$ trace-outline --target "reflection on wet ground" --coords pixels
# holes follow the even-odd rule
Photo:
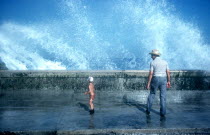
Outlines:
[[[93,129],[151,129],[174,128],[210,128],[210,103],[201,104],[196,103],[186,104],[188,103],[171,104],[173,103],[167,104],[167,113],[166,117],[160,117],[159,112],[159,105],[154,103],[153,107],[153,111],[148,116],[145,112],[145,104],[140,103],[134,99],[128,99],[125,95],[120,99],[115,100],[116,97],[110,96],[106,93],[103,93],[104,95],[94,101],[95,107],[95,115],[90,115],[89,113],[88,96],[83,96],[83,94],[79,94],[65,93],[57,95],[50,95],[46,93],[43,95],[31,94],[22,93],[20,90],[18,93],[8,94],[8,93],[0,98],[0,131],[15,131],[38,130],[70,130]]]

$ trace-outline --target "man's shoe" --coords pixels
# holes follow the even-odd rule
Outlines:
[[[146,114],[149,115],[151,113],[147,110],[146,109]]]
[[[161,117],[165,117],[165,115],[164,114],[160,114]]]

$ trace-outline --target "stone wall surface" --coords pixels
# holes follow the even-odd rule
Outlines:
[[[87,88],[87,79],[89,76],[93,76],[95,80],[94,81],[96,89],[100,91],[104,91],[127,90],[131,91],[136,90],[145,90],[147,82],[148,76],[148,71],[134,70],[136,71],[18,71],[2,70],[0,73],[0,89],[4,89],[4,90],[8,89],[12,90],[19,89],[60,89],[83,90]],[[168,90],[210,90],[210,72],[197,70],[187,71],[171,71],[171,83],[172,87]]]

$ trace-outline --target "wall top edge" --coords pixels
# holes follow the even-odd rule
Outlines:
[[[4,70],[0,71],[0,78],[3,77],[86,77],[90,76],[97,77],[148,77],[149,71],[147,70],[79,70],[75,71],[65,70],[5,70],[3,71]],[[171,77],[210,77],[210,73],[209,71],[197,70],[172,70],[171,73]]]
[[[0,70],[0,72],[149,72],[149,70]],[[170,70],[170,72],[203,72],[210,73],[210,70]]]

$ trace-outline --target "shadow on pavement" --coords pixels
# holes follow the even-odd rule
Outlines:
[[[87,105],[80,102],[78,102],[77,105],[84,109],[84,110],[89,112],[89,107]]]
[[[123,99],[123,103],[130,106],[134,106],[139,110],[146,114],[146,106],[147,105],[143,104],[138,103],[138,101],[132,99],[128,99],[126,94],[125,96],[124,94]],[[151,112],[155,113],[155,114],[159,115],[161,114],[157,111],[152,109]]]

